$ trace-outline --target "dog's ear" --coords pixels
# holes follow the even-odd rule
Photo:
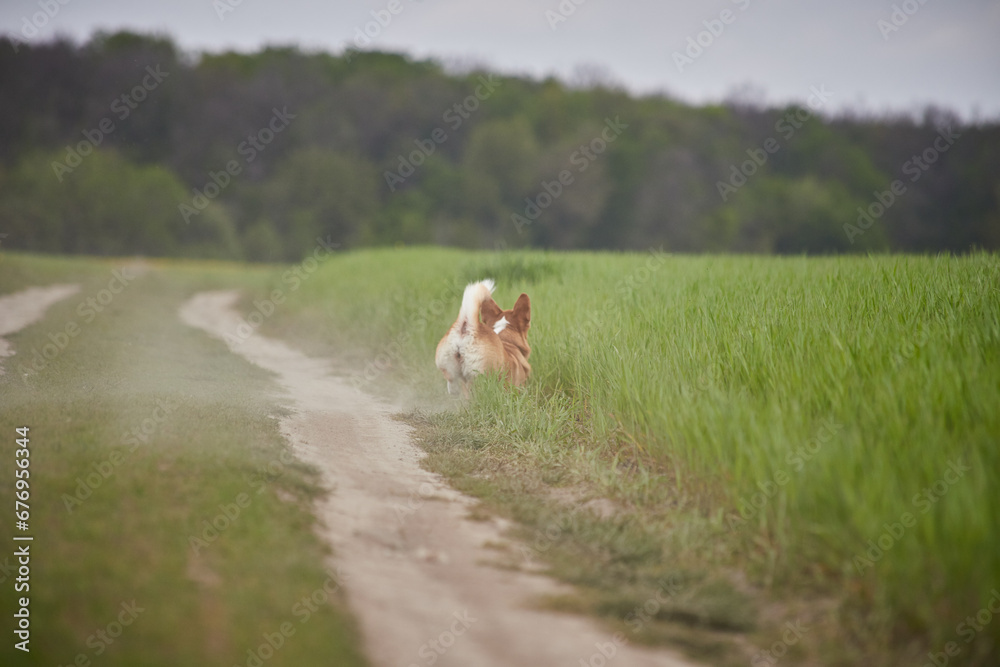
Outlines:
[[[503,315],[502,311],[496,302],[492,298],[486,299],[488,300],[483,301],[480,307],[480,314],[484,324],[491,328],[500,320]]]
[[[530,326],[530,300],[527,294],[522,293],[518,298],[512,310],[512,316],[516,321],[520,322],[525,330]]]

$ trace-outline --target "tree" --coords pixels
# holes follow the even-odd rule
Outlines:
[[[869,226],[851,242],[851,236],[844,229],[844,225],[854,223],[857,216],[857,208],[864,202],[851,196],[843,186],[835,182],[824,182],[810,176],[794,179],[759,175],[732,197],[727,204],[714,212],[704,224],[717,229],[727,237],[725,249],[742,252],[779,253],[823,253],[886,249],[887,237],[884,225],[874,224]]]
[[[331,236],[333,242],[348,245],[355,243],[369,225],[379,204],[376,191],[380,178],[371,163],[358,156],[339,153],[319,148],[305,148],[293,152],[275,168],[274,174],[262,188],[262,206],[266,218],[274,222],[276,231],[286,246],[285,259],[296,260],[312,250],[318,236]],[[256,188],[253,184],[245,183],[242,188]]]
[[[190,204],[191,196],[169,170],[159,166],[137,166],[113,151],[99,149],[81,158],[77,166],[66,172],[65,154],[39,154],[26,158],[2,182],[4,194],[0,208],[0,224],[10,230],[9,246],[34,251],[114,255],[141,254],[153,256],[176,255],[183,246],[190,255],[238,258],[240,254],[231,221],[218,205],[210,203],[203,211],[186,222],[179,209],[180,204]]]

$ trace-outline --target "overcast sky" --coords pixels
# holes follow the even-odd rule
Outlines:
[[[967,118],[1000,118],[1000,0],[660,0],[357,0],[353,1],[259,0],[0,0],[0,31],[29,42],[61,34],[83,41],[99,30],[127,29],[167,33],[186,51],[253,50],[270,43],[339,52],[360,42],[365,48],[399,51],[459,64],[478,63],[504,72],[537,75],[555,74],[571,82],[584,80],[595,71],[635,92],[663,92],[690,102],[719,101],[741,91],[743,97],[774,102],[806,99],[812,86],[824,86],[833,93],[828,110],[850,107],[868,112],[911,111],[931,103],[955,110]]]

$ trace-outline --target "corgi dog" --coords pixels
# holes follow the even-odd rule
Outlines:
[[[522,293],[511,310],[502,310],[493,299],[494,281],[487,279],[466,286],[457,319],[438,344],[435,357],[436,364],[446,380],[448,393],[469,396],[471,382],[476,375],[498,369],[514,387],[523,384],[532,370],[527,360],[531,350],[527,340],[527,334],[530,327],[530,298]]]

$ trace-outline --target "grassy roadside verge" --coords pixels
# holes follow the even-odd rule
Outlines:
[[[778,258],[522,253],[503,255],[417,248],[349,253],[325,263],[263,326],[323,354],[349,345],[355,349],[355,384],[403,393],[429,405],[411,418],[431,455],[428,464],[492,507],[521,521],[533,556],[546,562],[557,576],[582,585],[583,595],[551,604],[590,611],[626,627],[635,641],[679,640],[715,664],[768,660],[838,664],[920,662],[954,644],[950,664],[991,664],[1000,643],[1000,622],[963,624],[987,607],[1000,582],[1000,546],[997,542],[1000,414],[1000,263],[992,254],[964,257]],[[457,312],[462,284],[486,276],[497,278],[502,306],[526,290],[533,298],[533,380],[524,392],[506,392],[486,382],[467,406],[434,403],[444,390],[432,360],[434,346]]]
[[[0,380],[0,453],[12,481],[16,427],[29,425],[31,442],[31,654],[13,650],[10,614],[0,657],[4,665],[245,665],[262,659],[266,665],[363,664],[351,619],[345,613],[337,586],[324,564],[326,550],[314,534],[310,503],[317,491],[315,472],[290,460],[273,418],[280,410],[269,375],[228,352],[224,345],[182,325],[176,315],[178,306],[194,291],[221,287],[260,288],[270,271],[212,263],[148,263],[144,272],[109,291],[110,281],[123,262],[5,254],[0,262],[0,288],[5,293],[29,286],[74,281],[82,285],[80,293],[52,307],[42,321],[10,337],[19,354],[4,361],[8,372]],[[42,350],[73,322],[80,331],[32,369],[32,350]],[[0,594],[4,609],[15,609],[15,593],[7,571]],[[0,504],[13,508],[13,483],[0,484]],[[9,542],[14,518],[7,516],[2,532]],[[100,311],[82,304],[96,298]]]

